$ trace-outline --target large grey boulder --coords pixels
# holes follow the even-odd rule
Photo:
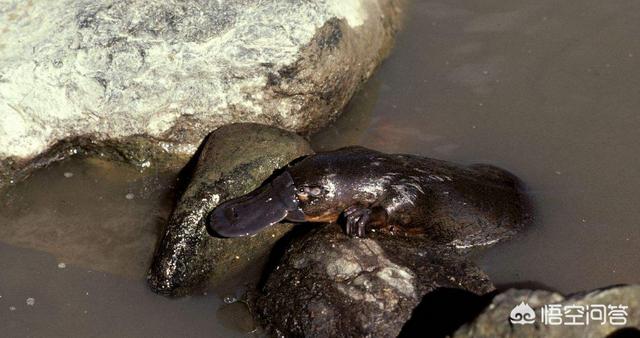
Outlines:
[[[15,168],[14,162],[27,161],[46,150],[57,141],[82,136],[104,140],[144,134],[164,142],[163,146],[177,152],[192,154],[205,135],[219,126],[235,122],[258,122],[299,132],[317,129],[330,121],[348,101],[360,83],[370,75],[389,49],[400,19],[401,0],[244,0],[240,1],[170,0],[59,0],[10,0],[0,2],[0,165],[0,169]]]
[[[149,286],[156,292],[172,296],[186,295],[209,281],[215,285],[219,285],[250,267],[259,265],[268,254],[275,243],[291,228],[291,224],[281,223],[249,238],[223,238],[211,237],[206,231],[206,216],[218,204],[226,200],[246,194],[259,186],[277,170],[296,158],[313,153],[307,142],[301,137],[293,133],[273,127],[255,124],[234,124],[221,127],[212,133],[203,146],[188,184],[172,213],[158,247],[148,275]]]
[[[459,328],[452,337],[456,338],[511,337],[570,338],[574,337],[597,338],[618,334],[622,337],[637,337],[640,332],[640,285],[613,287],[567,296],[552,292],[541,290],[525,290],[511,289],[495,296],[490,304],[472,321]],[[511,312],[520,304],[530,307],[535,315],[530,317],[531,324],[516,324],[510,323],[509,318],[525,311]],[[545,305],[558,305],[561,314],[557,316],[554,309],[545,321],[542,317],[542,310]],[[613,315],[617,318],[612,321],[611,310],[619,311]],[[606,307],[601,317],[602,305]],[[590,320],[589,324],[585,324],[588,316]],[[592,318],[604,318],[604,320],[596,320]],[[621,310],[620,305],[627,307]],[[625,318],[624,324],[620,319]],[[567,323],[579,323],[567,325]]]
[[[256,312],[267,328],[279,336],[294,337],[396,337],[411,316],[414,309],[426,294],[440,288],[458,288],[479,294],[485,293],[493,289],[488,277],[474,265],[449,248],[437,245],[423,238],[376,235],[363,239],[347,237],[337,224],[319,225],[309,233],[293,240],[280,259],[274,258],[275,267],[268,274],[255,302]]]

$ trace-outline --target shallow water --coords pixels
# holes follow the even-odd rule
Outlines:
[[[573,292],[612,284],[640,282],[640,251],[637,244],[640,239],[639,179],[640,165],[640,54],[640,2],[631,0],[611,1],[464,1],[415,1],[410,11],[410,21],[400,37],[393,54],[362,92],[371,112],[358,111],[345,116],[331,128],[314,137],[314,144],[320,148],[329,149],[348,144],[359,144],[389,152],[414,153],[462,163],[486,162],[504,167],[521,177],[530,187],[538,209],[537,223],[522,236],[491,249],[477,260],[497,284],[538,283],[563,292]]]
[[[311,139],[318,149],[329,149],[349,144],[359,144],[390,152],[414,153],[463,163],[486,162],[507,168],[522,178],[531,188],[538,210],[538,222],[524,234],[481,255],[477,260],[497,284],[538,283],[566,292],[640,281],[638,240],[640,213],[635,192],[640,190],[639,169],[640,91],[640,39],[636,38],[640,22],[640,3],[633,1],[466,1],[414,1],[405,32],[401,33],[393,54],[353,101],[342,119]],[[138,169],[97,159],[65,161],[34,173],[27,181],[15,185],[0,200],[0,331],[11,336],[156,336],[223,337],[246,336],[251,327],[241,306],[223,306],[222,296],[211,293],[172,301],[149,292],[143,279],[160,230],[172,205],[175,170]]]
[[[126,336],[133,337],[156,337],[177,336],[200,337],[245,337],[254,329],[241,304],[227,305],[221,300],[222,296],[209,292],[180,299],[170,299],[156,295],[148,289],[144,279],[162,226],[166,221],[173,202],[176,170],[148,168],[143,171],[124,164],[91,158],[67,160],[36,172],[28,179],[10,188],[0,200],[0,293],[0,331],[11,336],[100,337]]]

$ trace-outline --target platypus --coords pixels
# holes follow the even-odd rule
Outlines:
[[[308,156],[290,164],[271,180],[251,193],[222,203],[211,212],[208,219],[208,229],[211,235],[226,237],[251,236],[266,227],[283,220],[294,222],[334,222],[342,220],[346,234],[363,238],[368,231],[395,234],[425,236],[437,241],[450,243],[462,247],[493,243],[512,234],[531,221],[531,205],[521,181],[505,170],[489,165],[464,166],[444,161],[406,154],[387,154],[362,147],[354,146]]]

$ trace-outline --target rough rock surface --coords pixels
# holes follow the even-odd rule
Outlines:
[[[173,296],[186,294],[202,284],[211,277],[217,280],[226,279],[241,271],[269,252],[272,246],[292,225],[284,223],[273,227],[251,238],[222,239],[209,236],[205,226],[205,217],[218,203],[247,193],[256,188],[272,174],[274,170],[282,167],[299,157],[313,152],[306,141],[298,135],[273,127],[255,124],[233,124],[219,128],[210,135],[203,147],[190,181],[172,214],[158,248],[148,276],[149,285],[156,292]]]
[[[564,338],[577,337],[595,338],[618,334],[622,337],[624,332],[637,334],[632,336],[637,337],[640,329],[640,285],[632,285],[630,286],[619,286],[573,295],[566,297],[557,293],[540,290],[526,290],[510,289],[494,297],[490,305],[474,320],[458,329],[452,337],[458,338],[471,337],[477,338],[490,337],[529,337]],[[627,306],[627,325],[617,326],[611,325],[609,320],[603,325],[599,322],[593,322],[588,325],[545,325],[541,318],[541,310],[543,305],[558,304],[562,306],[573,305],[581,306],[597,304],[617,306],[622,305]],[[508,319],[513,309],[522,302],[527,303],[534,311],[536,315],[534,324],[510,324]],[[584,322],[585,318],[578,315],[578,322]],[[576,315],[578,310],[572,310],[571,314]],[[586,311],[582,314],[586,316]]]
[[[317,128],[329,122],[347,102],[361,82],[368,77],[388,51],[401,17],[401,0],[244,0],[240,1],[80,0],[9,0],[0,2],[0,160],[27,161],[42,152],[59,140],[82,135],[101,140],[144,134],[181,146],[175,150],[192,153],[207,133],[221,125],[236,122],[258,122],[300,132]]]
[[[347,237],[339,226],[334,224],[326,226],[318,226],[309,233],[293,240],[273,271],[267,276],[261,291],[256,297],[257,312],[267,327],[279,335],[290,336],[325,337],[367,336],[376,337],[396,337],[416,306],[425,294],[441,287],[453,287],[465,289],[477,293],[484,293],[494,288],[484,273],[449,249],[434,245],[420,238],[375,235],[365,239]]]

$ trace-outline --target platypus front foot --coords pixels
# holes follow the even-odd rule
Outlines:
[[[343,214],[346,220],[345,231],[347,235],[361,238],[365,237],[366,227],[370,220],[372,211],[368,208],[354,205],[344,210]]]

